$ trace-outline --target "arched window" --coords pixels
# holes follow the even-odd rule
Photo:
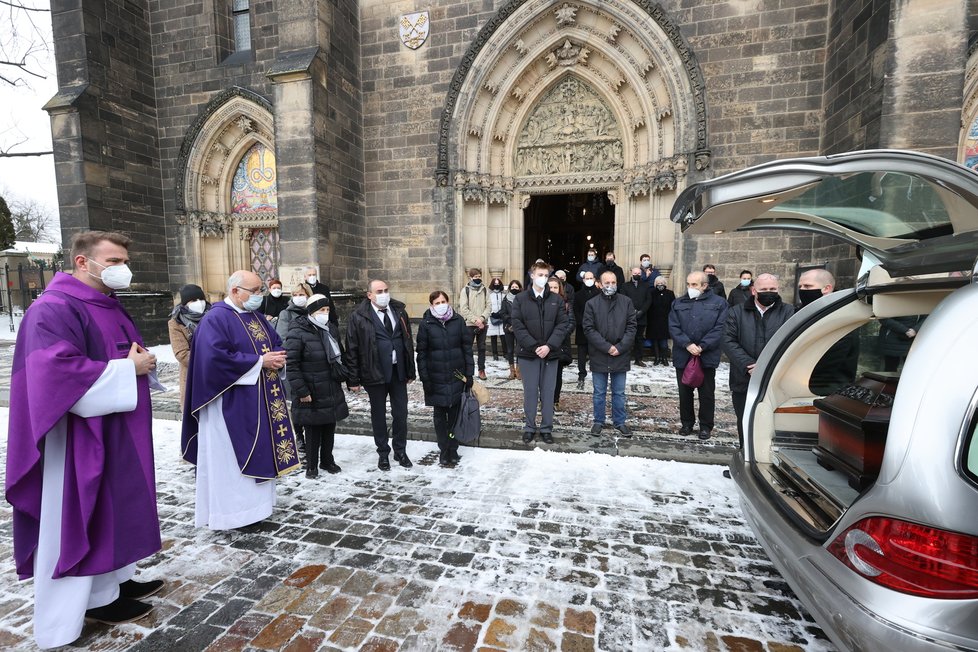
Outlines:
[[[260,217],[266,215],[274,217],[277,213],[277,178],[274,152],[262,143],[256,143],[243,155],[232,180],[230,202],[231,214],[237,218],[245,216]],[[264,280],[277,277],[279,262],[279,243],[278,228],[261,226],[250,230],[250,247],[251,269]]]

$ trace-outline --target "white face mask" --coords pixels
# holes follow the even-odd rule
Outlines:
[[[247,300],[245,300],[243,304],[243,308],[248,311],[253,311],[258,309],[262,305],[263,297],[259,294],[254,294],[249,296]]]
[[[448,311],[449,305],[447,302],[442,304],[437,304],[432,306],[431,309],[433,314],[438,317],[443,317]]]
[[[107,267],[89,258],[89,262],[103,268],[101,276],[96,276],[89,271],[89,275],[99,279],[108,287],[113,290],[118,290],[128,288],[131,282],[133,274],[127,264],[116,265]]]
[[[642,260],[641,263],[641,267],[644,269],[650,268],[651,264],[650,260]]]
[[[307,297],[302,295],[294,295],[292,299],[293,304],[301,308],[306,306],[307,301]]]
[[[204,312],[206,305],[206,301],[202,299],[188,302],[186,306],[189,311],[197,314],[201,314]]]
[[[589,287],[593,287],[595,284],[595,280],[593,279],[585,279],[584,282],[585,286]]]
[[[318,280],[318,279],[316,275],[312,275],[308,277],[307,276],[306,282],[311,286],[317,285],[316,284]]]
[[[687,293],[691,299],[695,299],[699,297],[702,293],[701,289],[695,288],[688,288]]]
[[[389,304],[391,296],[389,292],[379,294],[375,294],[373,300],[376,305],[381,308],[386,308]]]
[[[546,287],[548,280],[548,276],[534,276],[533,281],[534,285],[541,290]]]
[[[281,296],[283,292],[281,288],[275,288],[270,290],[271,297],[272,296],[276,298],[281,297]]]
[[[318,312],[313,315],[313,320],[320,325],[324,326],[328,323],[329,319],[329,315],[328,311],[326,312]]]

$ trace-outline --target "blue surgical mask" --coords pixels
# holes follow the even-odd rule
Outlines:
[[[243,308],[248,311],[252,311],[256,310],[261,306],[263,298],[260,294],[253,294],[243,303]]]
[[[743,287],[749,287],[751,283],[751,279],[741,279],[739,284]]]

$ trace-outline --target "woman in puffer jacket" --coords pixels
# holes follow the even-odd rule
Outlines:
[[[323,295],[312,295],[306,303],[306,314],[294,318],[285,341],[287,356],[287,380],[291,386],[293,399],[292,410],[294,424],[304,427],[306,455],[306,478],[317,478],[319,468],[334,474],[342,471],[333,458],[333,448],[336,423],[350,415],[341,383],[347,379],[336,376],[342,355],[342,348],[336,324],[329,321],[329,299]]]
[[[434,408],[434,427],[440,452],[439,465],[446,468],[453,468],[461,459],[458,453],[458,442],[449,435],[457,418],[463,390],[472,385],[475,368],[472,353],[472,337],[462,317],[454,312],[445,291],[437,290],[429,295],[430,308],[424,313],[417,332],[416,358],[418,376],[424,386],[425,404]]]

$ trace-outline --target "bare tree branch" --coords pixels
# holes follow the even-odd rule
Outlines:
[[[41,151],[39,152],[18,152],[14,153],[6,152],[0,152],[0,158],[26,157],[37,156],[43,156],[52,155],[54,151]]]
[[[19,69],[35,77],[42,79],[46,79],[46,76],[30,70],[26,61],[16,62],[6,61],[0,60],[0,65],[5,65],[14,67]]]
[[[31,7],[18,3],[9,2],[5,0],[0,0],[0,5],[8,6],[14,9],[18,9],[26,11],[45,12],[50,12],[50,8],[43,8]]]

